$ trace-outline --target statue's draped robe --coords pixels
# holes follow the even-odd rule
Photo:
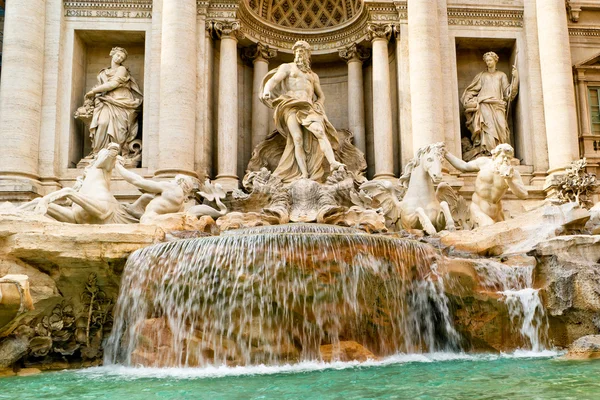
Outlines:
[[[102,69],[97,77],[99,86],[112,81],[118,82],[119,86],[114,90],[103,93],[95,98],[93,117],[90,126],[90,137],[92,141],[92,154],[97,154],[102,148],[107,148],[109,143],[113,142],[120,144],[122,153],[126,153],[129,148],[129,144],[136,138],[138,131],[138,121],[137,117],[142,101],[143,96],[137,83],[131,75],[128,69],[126,75],[122,77],[116,77],[117,68],[113,69]]]
[[[509,143],[510,133],[506,116],[507,103],[517,94],[511,92],[511,86],[505,73],[498,71],[492,73],[485,71],[478,74],[464,92],[461,98],[461,102],[465,108],[466,124],[472,135],[473,148],[478,150],[479,154],[489,154],[498,144]],[[477,103],[473,108],[469,103]]]
[[[288,94],[286,78],[271,90],[272,101],[263,101],[270,107],[274,108],[274,118],[276,129],[286,140],[286,145],[277,167],[273,174],[281,178],[284,183],[288,183],[300,178],[302,175],[295,157],[295,145],[287,125],[287,119],[292,113],[296,113],[296,119],[303,129],[303,147],[305,155],[309,179],[321,182],[329,166],[316,138],[312,132],[321,126],[334,151],[338,149],[339,143],[335,128],[329,121],[321,108],[308,101],[296,99]],[[260,93],[264,93],[264,88],[269,79],[277,73],[278,67],[268,73],[263,80]]]

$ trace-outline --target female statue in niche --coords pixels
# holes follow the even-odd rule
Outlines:
[[[103,148],[107,148],[110,142],[120,144],[120,155],[125,158],[125,165],[129,167],[137,167],[141,158],[141,142],[136,139],[138,131],[138,114],[141,108],[143,95],[137,83],[126,66],[122,65],[128,55],[127,51],[120,47],[115,47],[110,51],[111,61],[111,66],[100,71],[97,78],[98,83],[86,94],[84,106],[79,108],[75,114],[76,118],[89,121],[89,129],[92,146],[92,152],[80,162],[79,166],[88,164]]]
[[[479,73],[465,90],[461,98],[462,103],[465,109],[466,123],[467,127],[471,133],[472,148],[468,151],[463,153],[463,158],[468,161],[479,156],[489,156],[491,152],[498,144],[509,143],[510,132],[508,125],[508,111],[511,101],[517,96],[519,80],[516,65],[512,66],[512,82],[509,82],[505,73],[496,69],[499,58],[495,52],[488,52],[484,54],[483,59],[487,66],[487,70]]]

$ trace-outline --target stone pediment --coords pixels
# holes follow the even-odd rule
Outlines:
[[[574,67],[575,69],[596,68],[600,69],[600,52],[592,57],[589,58],[585,60],[575,64]]]

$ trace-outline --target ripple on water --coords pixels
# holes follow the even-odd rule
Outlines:
[[[396,399],[431,398],[459,399],[466,398],[499,398],[594,399],[600,391],[600,362],[558,361],[556,352],[530,353],[519,352],[514,354],[480,355],[438,353],[425,355],[398,355],[366,363],[301,363],[296,365],[239,367],[235,368],[169,369],[110,367],[89,368],[85,370],[56,372],[27,377],[0,378],[0,399],[125,399],[130,400],[173,399],[337,399],[392,398]]]

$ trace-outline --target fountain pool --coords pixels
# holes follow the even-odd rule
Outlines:
[[[558,359],[556,353],[546,351],[539,353],[518,352],[510,355],[473,355],[438,353],[423,355],[397,355],[377,362],[357,363],[335,363],[329,364],[308,362],[292,365],[272,366],[187,368],[162,369],[156,368],[135,368],[114,366],[93,368],[83,370],[55,372],[26,377],[0,378],[0,399],[115,399],[142,400],[163,399],[355,399],[439,399],[487,398],[594,399],[600,390],[600,363],[563,361]]]

